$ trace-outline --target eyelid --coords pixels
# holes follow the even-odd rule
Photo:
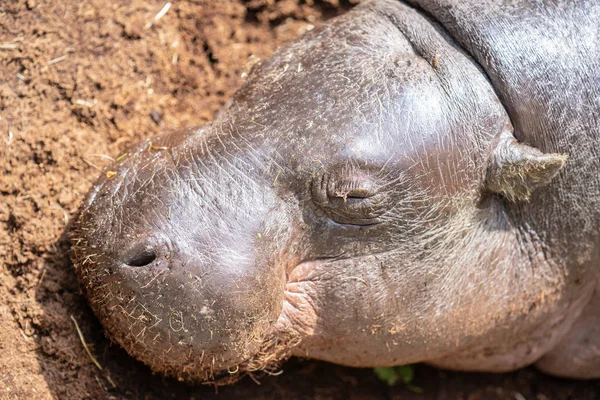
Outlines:
[[[358,187],[358,188],[353,189],[348,193],[347,197],[360,198],[365,198],[372,197],[375,193],[374,191],[369,188],[362,187]]]
[[[340,179],[336,180],[329,177],[323,179],[327,180],[326,188],[327,196],[331,199],[343,197],[344,198],[350,197],[357,198],[368,198],[374,196],[378,191],[376,186],[373,181],[363,176],[354,176],[349,179]]]
[[[385,212],[385,198],[380,191],[380,187],[372,176],[366,174],[361,171],[356,171],[350,174],[332,174],[326,173],[317,176],[313,179],[311,188],[313,201],[317,207],[321,210],[333,221],[345,225],[373,225],[383,222],[379,219]]]

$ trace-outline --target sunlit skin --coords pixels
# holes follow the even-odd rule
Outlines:
[[[547,373],[574,378],[600,377],[600,354],[598,277],[600,209],[600,106],[591,106],[600,99],[598,35],[589,41],[584,34],[599,28],[593,17],[600,6],[583,2],[561,8],[522,1],[459,2],[448,0],[413,0],[414,7],[393,0],[369,1],[302,36],[253,68],[243,86],[212,123],[147,139],[100,178],[86,199],[72,233],[74,262],[83,290],[110,337],[155,370],[190,380],[231,382],[248,372],[274,371],[290,355],[315,358],[346,365],[368,367],[425,362],[445,368],[501,372],[535,363]],[[522,15],[536,23],[519,24]]]

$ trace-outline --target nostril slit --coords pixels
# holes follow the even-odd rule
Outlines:
[[[157,257],[153,251],[149,250],[144,250],[133,257],[126,262],[127,265],[134,267],[141,267],[146,266],[152,263]]]

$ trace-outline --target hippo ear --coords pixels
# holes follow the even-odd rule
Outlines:
[[[528,201],[533,191],[549,183],[565,165],[568,155],[552,153],[546,154],[535,148],[518,142],[511,132],[506,131],[497,136],[488,162],[485,181],[485,189],[490,192],[498,193],[513,202],[520,201]]]

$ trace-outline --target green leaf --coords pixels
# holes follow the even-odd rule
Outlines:
[[[399,377],[400,377],[403,383],[408,384],[409,384],[413,381],[414,377],[414,369],[412,365],[404,365],[402,366],[398,366],[394,367],[394,369]]]
[[[414,369],[413,365],[402,365],[404,366],[386,367],[380,367],[374,368],[374,372],[379,379],[384,382],[391,386],[395,384],[399,381],[403,382],[409,390],[418,393],[422,393],[423,389],[411,384],[414,378]]]
[[[375,373],[380,380],[387,383],[389,386],[393,386],[398,380],[398,375],[395,370],[394,367],[377,367],[373,369]]]

